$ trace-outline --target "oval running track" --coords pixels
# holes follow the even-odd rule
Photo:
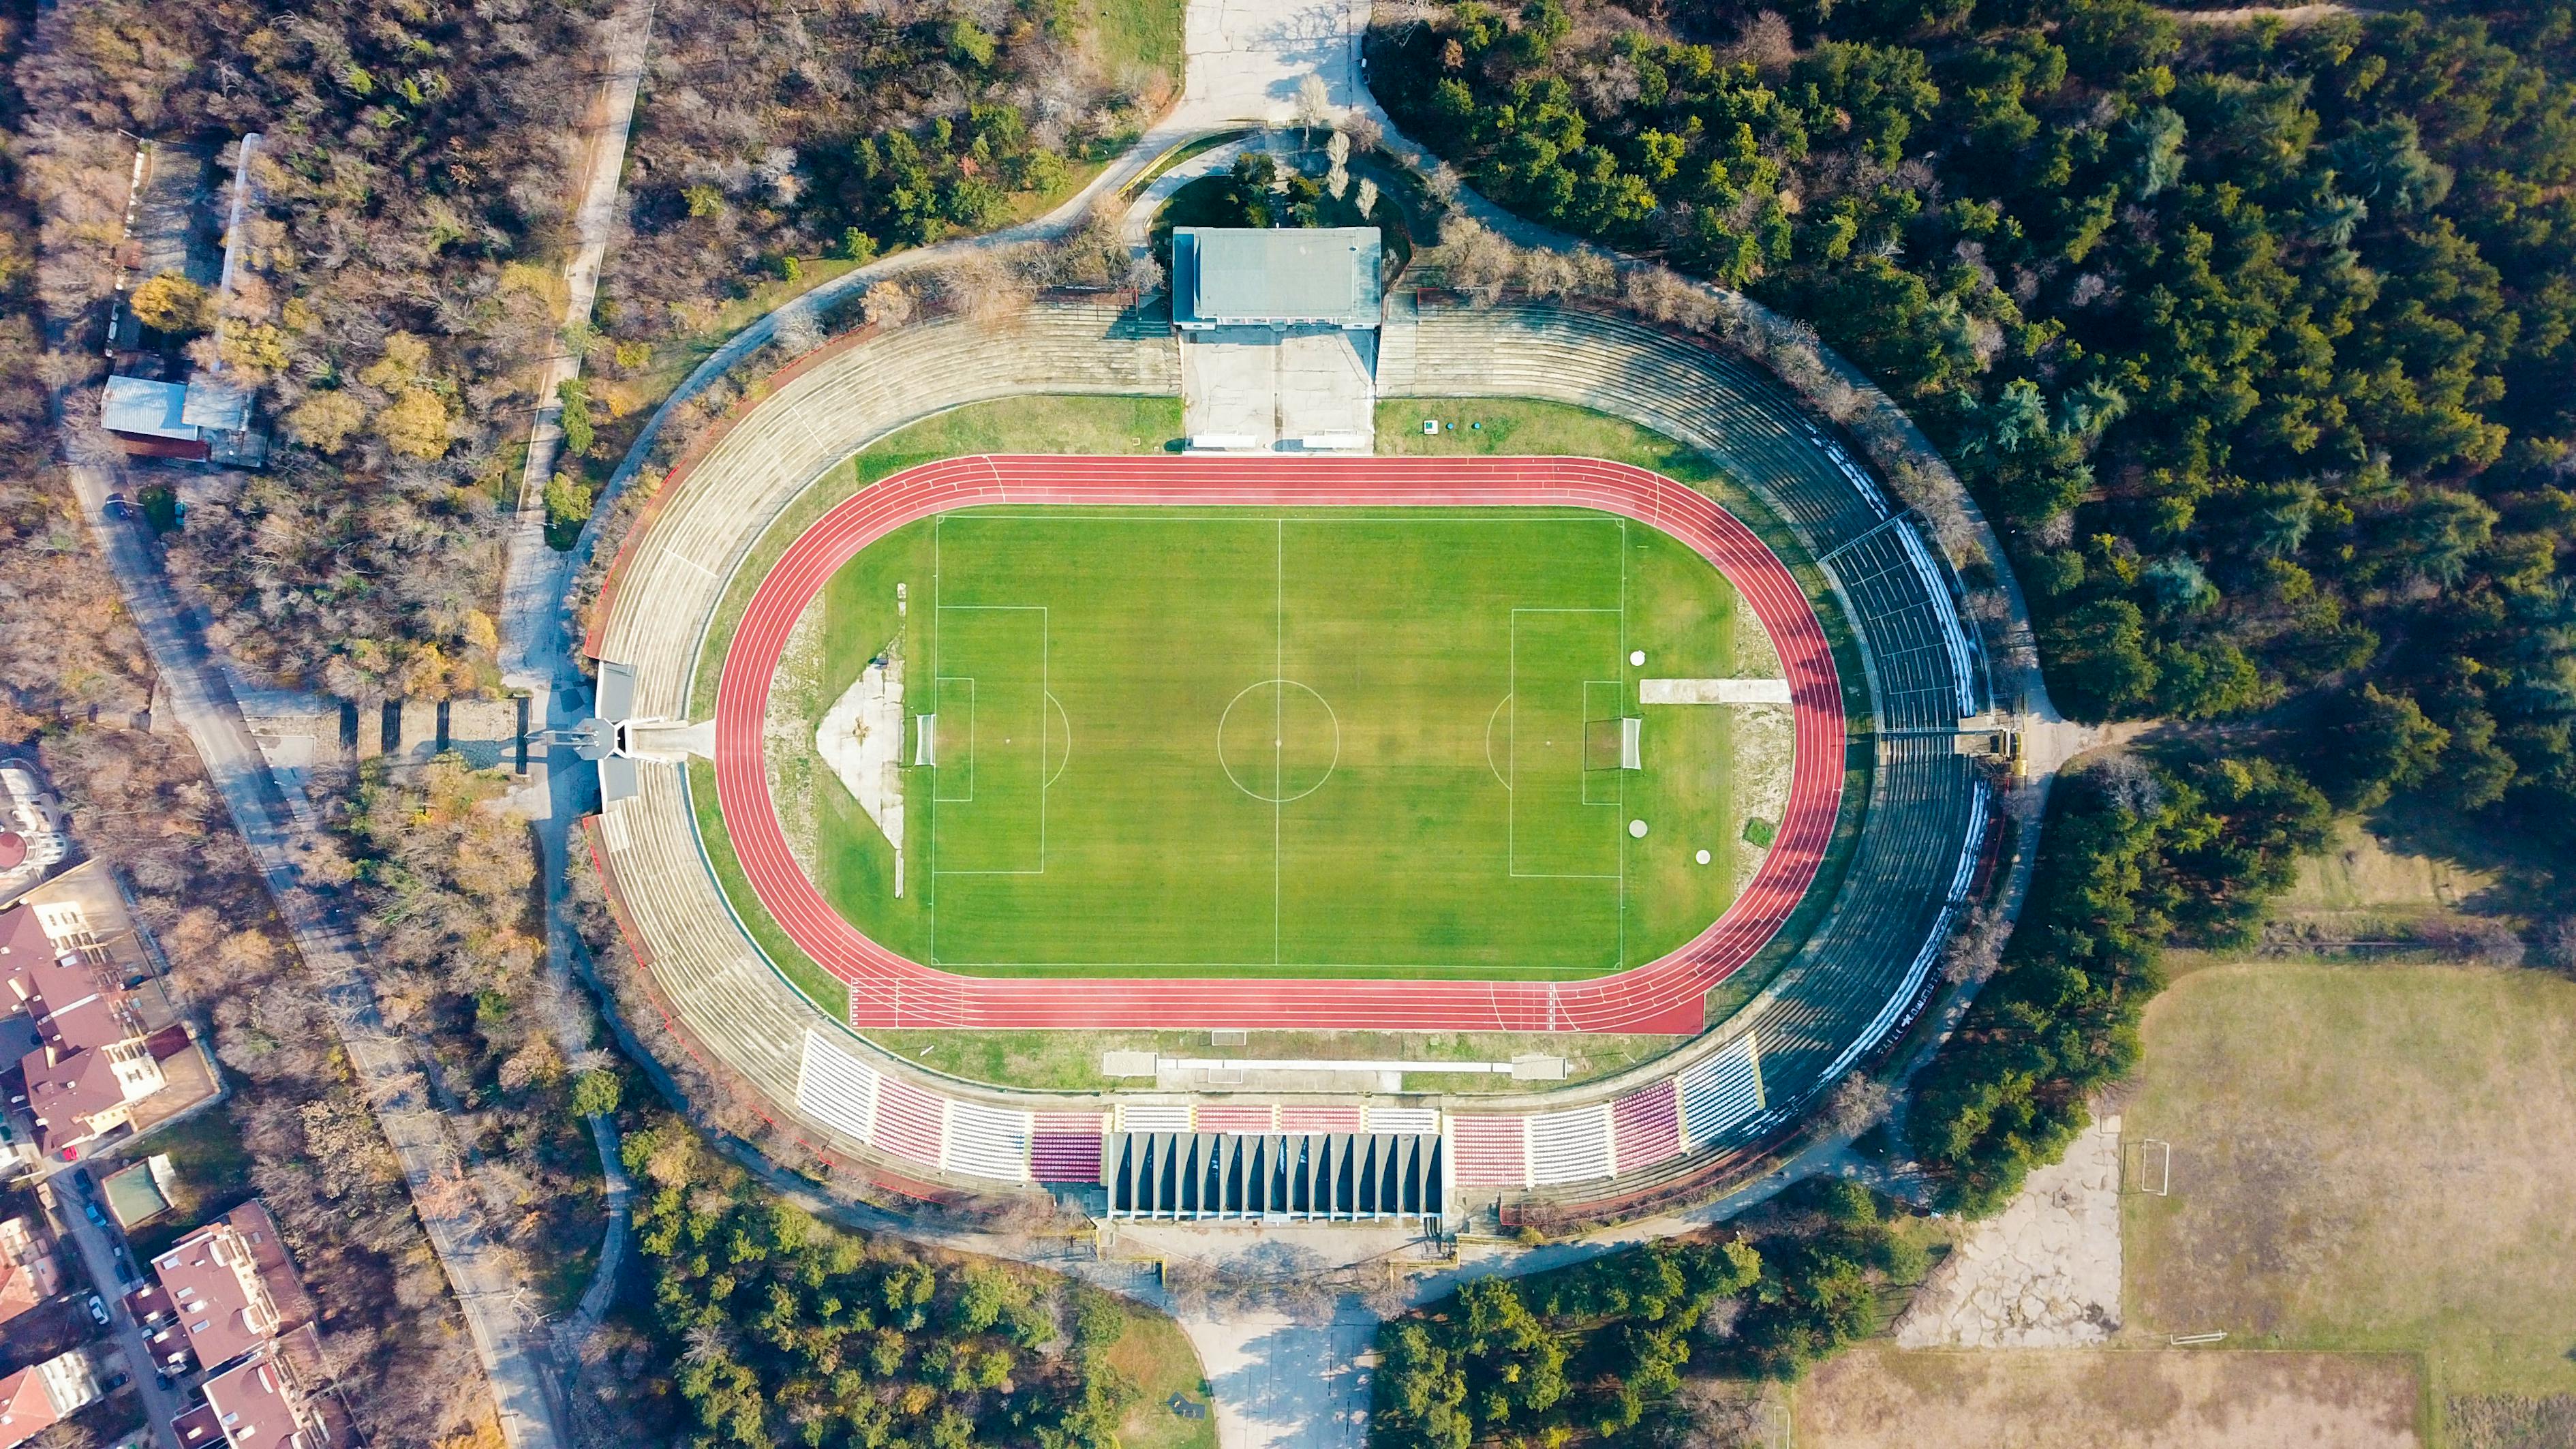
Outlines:
[[[1818,871],[1840,807],[1846,736],[1841,688],[1826,635],[1794,577],[1751,531],[1702,493],[1633,465],[1581,458],[1410,458],[970,456],[929,463],[890,476],[838,506],[795,540],[757,588],[726,654],[716,712],[715,765],[722,818],[755,895],[791,939],[850,989],[852,1026],[896,1028],[1264,1028],[1698,1033],[1707,991],[1758,953],[1789,917]],[[764,729],[771,683],[791,628],[834,571],[895,528],[949,510],[994,504],[1440,507],[1571,506],[1613,514],[1663,530],[1710,562],[1744,597],[1775,643],[1790,685],[1795,722],[1792,784],[1778,837],[1754,879],[1717,921],[1687,945],[1647,965],[1574,983],[1261,978],[984,978],[959,975],[915,962],[874,942],[827,904],[791,855],[767,787]]]

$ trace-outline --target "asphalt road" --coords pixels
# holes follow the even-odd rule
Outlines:
[[[331,896],[302,883],[302,863],[313,844],[289,811],[197,622],[182,610],[136,523],[107,516],[108,473],[77,464],[71,470],[77,497],[153,660],[168,706],[195,746],[206,775],[223,797],[324,1002],[362,1091],[399,1160],[421,1221],[453,1289],[492,1387],[501,1424],[513,1449],[557,1449],[571,1443],[544,1329],[523,1316],[516,1258],[486,1233],[462,1177],[459,1147],[431,1102],[424,1077],[405,1044],[383,1028],[361,943]]]
[[[162,1449],[183,1449],[170,1424],[187,1406],[180,1391],[162,1388],[155,1377],[153,1359],[142,1332],[123,1301],[127,1285],[116,1268],[115,1242],[110,1232],[89,1220],[83,1205],[97,1198],[95,1184],[82,1179],[88,1190],[74,1184],[75,1169],[58,1165],[50,1180],[55,1198],[54,1219],[76,1246],[91,1283],[110,1314],[110,1329],[121,1349],[134,1384],[145,1406],[153,1442]]]

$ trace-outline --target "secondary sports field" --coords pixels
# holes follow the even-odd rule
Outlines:
[[[1717,570],[1666,533],[1610,515],[1559,509],[998,509],[944,514],[895,530],[840,569],[825,593],[826,688],[835,693],[878,653],[900,659],[912,729],[905,780],[905,894],[893,894],[893,843],[833,782],[815,867],[827,898],[873,938],[942,969],[978,975],[1469,975],[1492,979],[1573,979],[1638,965],[1690,940],[1732,900],[1748,819],[1735,809],[1732,706],[1641,706],[1640,679],[1777,676],[1777,660]]]
[[[1685,1032],[1699,1030],[1706,992],[1762,949],[1796,909],[1833,835],[1843,784],[1845,729],[1841,683],[1820,622],[1785,565],[1705,494],[1641,469],[1590,459],[1249,459],[1002,456],[953,458],[897,473],[830,510],[765,569],[726,648],[716,699],[714,776],[724,842],[771,929],[847,985],[853,1024],[902,1027],[1261,1025],[1312,1029]],[[1791,705],[1791,773],[1776,836],[1747,883],[1715,921],[1659,957],[1575,979],[1518,976],[1490,964],[1441,970],[1418,964],[1350,980],[1301,978],[1252,959],[1159,971],[1129,960],[1108,974],[979,976],[929,961],[922,943],[880,939],[839,912],[797,863],[770,792],[771,694],[789,639],[846,564],[910,525],[986,506],[1015,513],[1136,509],[1261,510],[1272,526],[1270,671],[1234,679],[1216,705],[1218,736],[1227,736],[1224,712],[1247,688],[1282,679],[1285,560],[1279,535],[1310,511],[1366,510],[1472,520],[1481,509],[1547,509],[1569,523],[1577,509],[1625,520],[1619,558],[1641,529],[1664,534],[1721,572],[1776,649]],[[1007,748],[1018,752],[1033,729],[1037,746],[1010,765],[1022,803],[1047,812],[1042,850],[1051,851],[1055,828],[1046,790],[1088,754],[1081,714],[1060,696],[1049,629],[1038,644],[1040,677],[1001,680],[1018,699]],[[1304,744],[1291,762],[1285,684],[1272,686],[1273,732],[1248,736],[1243,808],[1284,807],[1299,764],[1329,784]],[[1206,647],[1163,632],[1133,641],[1134,669],[1210,671]],[[1186,571],[1187,557],[1164,551],[1115,571],[1125,581]],[[927,799],[932,852],[957,867],[935,813],[976,799]],[[918,766],[933,797],[970,788],[935,762]],[[988,729],[980,675],[968,744],[979,763]],[[1483,706],[1488,721],[1512,688],[1508,622],[1503,671]],[[1568,818],[1581,802],[1585,759],[1563,766]],[[910,606],[943,630],[954,609],[906,590]],[[1522,792],[1510,771],[1543,767],[1503,752],[1486,769]],[[954,696],[938,673],[956,668],[943,649],[931,679],[941,716]],[[1029,652],[987,639],[971,645],[1004,664]],[[969,848],[998,852],[1010,833],[978,827]],[[926,731],[934,756],[955,736],[935,717]],[[1056,607],[1051,601],[985,600],[995,611]],[[1240,632],[1246,605],[1205,628]],[[1285,808],[1274,808],[1274,860],[1286,837]],[[1178,734],[1157,720],[1139,750]],[[1191,751],[1203,772],[1212,752],[1204,733]],[[941,890],[941,868],[907,860]],[[1608,811],[1640,821],[1632,796]],[[1047,749],[1049,719],[1060,728],[1060,753]],[[1549,849],[1578,838],[1551,826]],[[1587,664],[1557,676],[1581,686]],[[1025,856],[979,869],[1023,869]],[[1266,737],[1273,757],[1266,775],[1258,756]],[[1086,588],[1098,582],[1078,570],[1066,581]],[[1555,706],[1575,725],[1587,709]],[[1548,608],[1604,608],[1578,600]]]

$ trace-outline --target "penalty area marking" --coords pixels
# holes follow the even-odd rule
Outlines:
[[[1050,691],[1045,694],[1046,701],[1051,708],[1057,722],[1063,726],[1064,751],[1043,784],[1042,789],[1050,789],[1061,776],[1069,762],[1071,747],[1071,732],[1069,718],[1060,701]],[[1041,740],[1041,749],[1043,753],[1045,741]]]

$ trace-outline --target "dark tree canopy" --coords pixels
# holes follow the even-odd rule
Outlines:
[[[2189,23],[2133,0],[1982,4],[1887,0],[1780,7],[1699,5],[1657,22],[1606,5],[1548,1],[1509,11],[1470,2],[1372,34],[1373,82],[1397,119],[1508,208],[1738,287],[1810,322],[1923,420],[1998,522],[2033,597],[2054,697],[2079,718],[2222,718],[2276,710],[2292,722],[2412,709],[2411,745],[2336,761],[2339,799],[2411,791],[2434,805],[2536,826],[2565,842],[2576,804],[2576,205],[2576,48],[2565,3],[2317,19],[2313,24]]]

